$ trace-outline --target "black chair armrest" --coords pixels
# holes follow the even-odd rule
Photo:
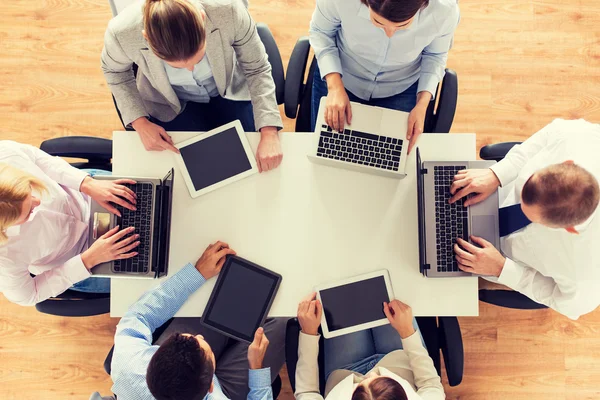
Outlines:
[[[285,115],[289,118],[296,118],[304,87],[304,80],[310,47],[308,36],[299,38],[293,49],[287,68],[285,81],[284,102]],[[307,82],[307,84],[312,84],[312,82]]]
[[[36,308],[39,312],[52,315],[70,317],[84,317],[105,314],[110,312],[110,294],[101,294],[83,293],[71,291],[66,291],[67,295],[64,294],[58,297],[49,299],[36,304]],[[68,302],[67,306],[62,302]]]
[[[295,392],[295,377],[296,367],[298,359],[299,334],[301,329],[297,318],[293,318],[288,320],[286,328],[285,346],[286,364],[290,384],[293,392]]]
[[[436,121],[431,133],[449,133],[452,125],[456,110],[458,95],[458,81],[456,72],[451,69],[446,69],[444,77],[441,86],[440,94],[436,116]]]
[[[479,300],[486,303],[503,307],[514,309],[531,310],[548,308],[547,306],[536,302],[524,295],[516,291],[508,290],[499,290],[481,289],[479,292]]]
[[[491,160],[498,161],[502,160],[511,149],[516,145],[521,144],[521,142],[504,142],[502,143],[492,144],[482,147],[480,151],[480,158],[484,160]]]
[[[112,359],[114,351],[114,345],[113,345],[108,353],[103,365],[105,371],[110,377],[111,371],[111,367]]]
[[[436,317],[416,317],[417,323],[430,357],[433,362],[439,376],[441,376],[441,364],[438,323]]]
[[[63,137],[46,140],[41,144],[40,149],[53,156],[81,158],[92,160],[110,160],[112,157],[112,141],[108,139],[94,137],[76,136]]]
[[[270,63],[272,68],[272,76],[275,83],[277,104],[282,104],[284,100],[284,93],[285,81],[283,64],[279,50],[274,38],[268,26],[264,23],[257,23],[256,25],[258,34],[265,48]]]
[[[456,386],[460,384],[462,380],[464,368],[464,353],[462,335],[457,317],[438,317],[440,340],[440,345],[442,352],[448,381],[450,386]]]

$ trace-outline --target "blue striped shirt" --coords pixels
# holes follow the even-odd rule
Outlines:
[[[154,400],[146,384],[146,371],[150,360],[159,346],[152,344],[152,335],[155,330],[175,315],[191,294],[200,288],[206,280],[196,269],[192,264],[187,264],[182,270],[162,283],[158,287],[147,292],[134,304],[130,308],[118,324],[115,336],[115,345],[111,368],[111,377],[114,383],[112,390],[119,400]],[[258,370],[249,370],[249,389],[248,400],[272,400],[270,368],[265,368]],[[213,377],[214,388],[213,392],[206,395],[204,400],[223,400],[228,399],[223,392],[217,376]]]

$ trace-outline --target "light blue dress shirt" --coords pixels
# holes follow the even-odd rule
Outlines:
[[[201,103],[208,103],[211,97],[215,97],[219,95],[210,64],[205,54],[200,62],[195,65],[193,72],[183,68],[174,68],[164,61],[163,62],[169,81],[175,92],[180,100],[191,101]]]
[[[152,335],[155,330],[175,315],[188,298],[192,294],[204,284],[205,280],[192,264],[187,264],[183,269],[154,289],[147,292],[134,304],[130,308],[118,324],[115,336],[115,344],[111,367],[111,377],[114,383],[112,390],[119,400],[154,400],[146,384],[146,373],[149,362],[159,346],[152,344]],[[259,370],[249,370],[249,389],[248,400],[273,400],[272,394],[270,368],[264,368]],[[206,395],[205,400],[228,400],[221,388],[218,378],[213,376],[214,391]]]
[[[417,13],[411,25],[406,29],[396,31],[391,38],[387,37],[383,29],[374,25],[371,21],[369,8],[357,0],[317,0],[310,26],[310,43],[315,52],[322,78],[333,71],[341,74],[345,88],[355,95],[365,100],[389,97],[403,92],[419,80],[417,92],[428,91],[434,95],[438,84],[444,76],[447,54],[451,46],[454,33],[460,18],[457,0],[430,0],[428,6]]]

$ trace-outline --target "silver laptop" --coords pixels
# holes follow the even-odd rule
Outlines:
[[[127,185],[137,196],[136,211],[131,211],[119,205],[115,205],[121,214],[121,218],[110,213],[96,202],[92,200],[88,243],[91,244],[108,231],[119,224],[120,229],[135,226],[134,234],[139,234],[140,245],[134,250],[139,254],[129,259],[117,260],[100,264],[93,268],[91,272],[93,276],[112,277],[143,278],[157,278],[167,275],[170,243],[170,225],[172,205],[173,169],[171,169],[163,179],[107,176],[96,176],[95,179],[108,180],[113,180],[126,178],[135,180],[137,184]]]
[[[498,216],[499,204],[497,191],[482,202],[468,207],[463,207],[464,198],[452,204],[447,203],[451,196],[450,187],[454,177],[458,171],[470,168],[488,168],[496,162],[491,161],[439,162],[432,161],[422,162],[419,149],[417,147],[417,181],[420,271],[427,277],[448,277],[469,276],[473,275],[459,269],[455,256],[454,245],[458,237],[468,241],[470,235],[482,237],[499,248],[499,220]]]
[[[399,179],[407,176],[405,171],[408,145],[406,138],[408,113],[351,102],[352,112],[352,124],[345,126],[343,132],[337,132],[325,123],[324,114],[326,97],[322,97],[316,124],[313,147],[308,157],[313,162],[330,166]]]

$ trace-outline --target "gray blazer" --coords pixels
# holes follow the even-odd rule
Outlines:
[[[269,125],[282,128],[282,122],[275,96],[275,85],[271,75],[271,67],[264,47],[258,35],[255,24],[242,0],[189,0],[192,4],[206,11],[206,52],[220,96],[232,100],[252,100],[256,130]],[[111,20],[106,31],[101,59],[102,70],[120,111],[126,126],[140,117],[151,116],[165,122],[173,120],[185,108],[185,102],[179,100],[170,83],[162,61],[151,51],[147,42],[142,34],[144,0],[130,5]],[[133,76],[132,63],[138,66],[137,79]]]

